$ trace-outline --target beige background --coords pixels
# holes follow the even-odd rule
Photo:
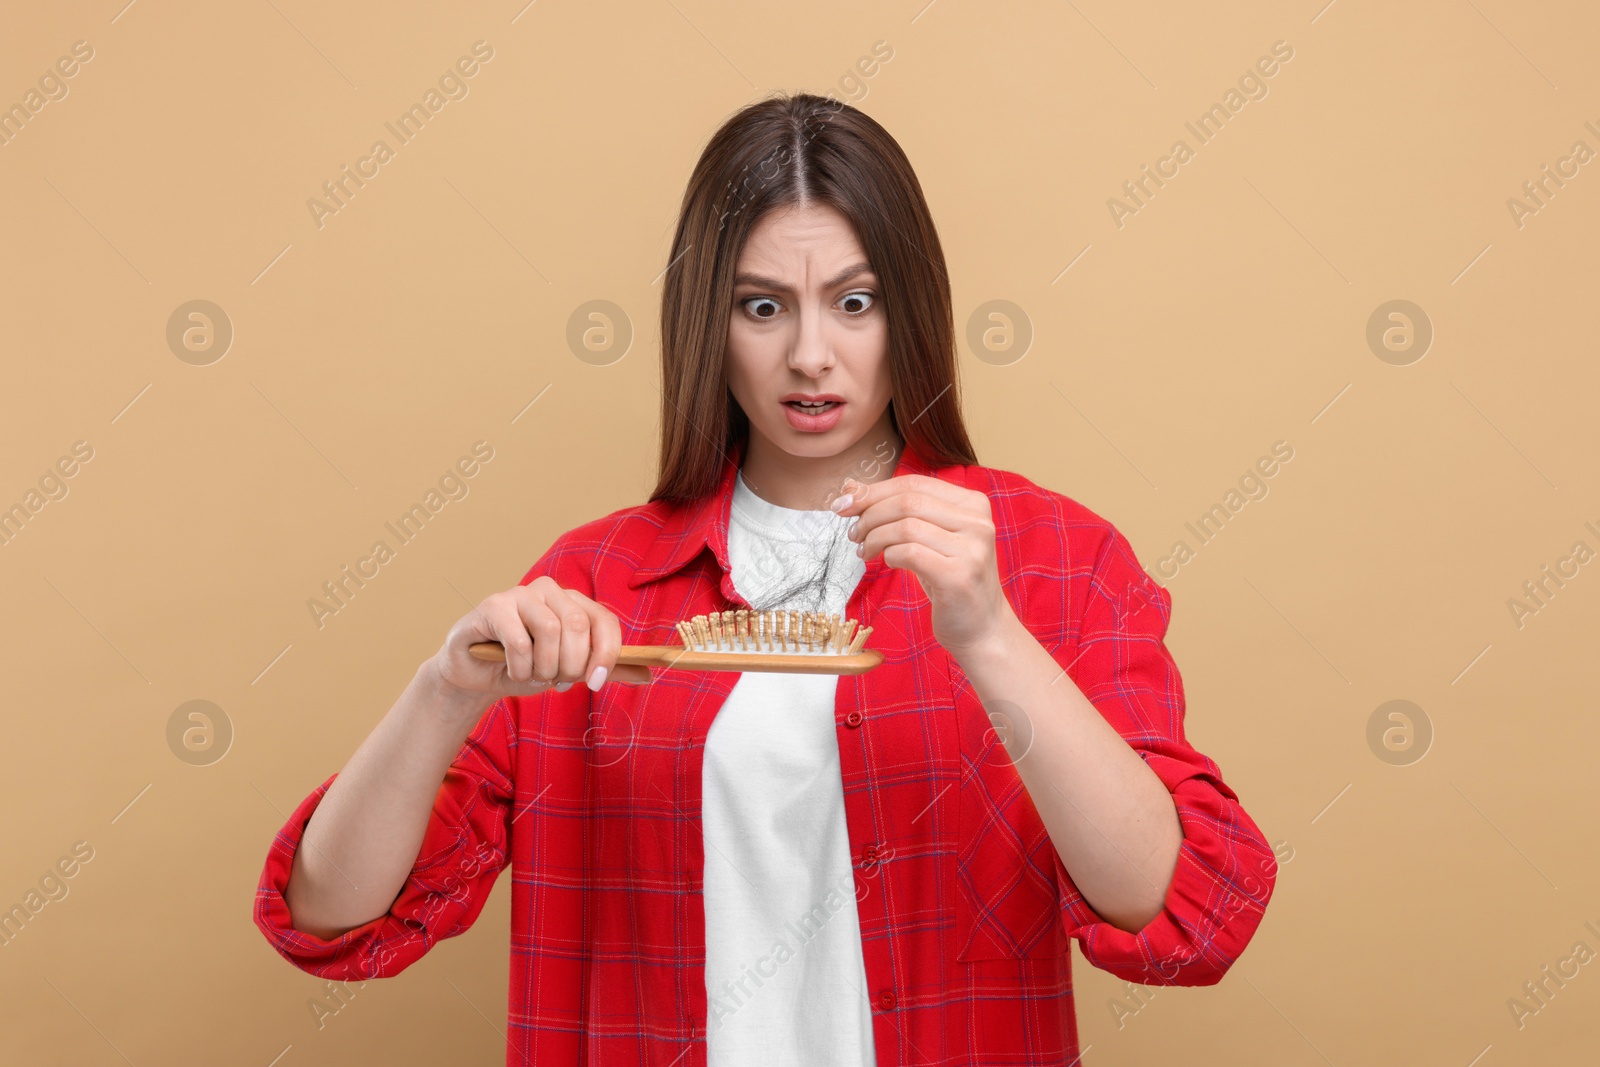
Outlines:
[[[1286,861],[1263,928],[1220,987],[1136,992],[1080,963],[1077,1010],[1090,1064],[1580,1064],[1600,1046],[1600,966],[1584,966],[1519,1028],[1507,1001],[1600,929],[1594,660],[1600,563],[1589,563],[1519,628],[1506,603],[1581,540],[1600,551],[1594,308],[1600,163],[1589,163],[1519,228],[1506,202],[1581,140],[1600,151],[1600,14],[1580,2],[1299,3],[995,5],[956,1],[752,7],[704,0],[441,4],[106,3],[8,4],[0,37],[0,105],[18,101],[80,39],[95,55],[0,153],[5,388],[0,396],[0,506],[21,502],[58,459],[86,440],[94,456],[0,553],[7,692],[0,783],[6,814],[0,907],[10,908],[79,840],[95,855],[0,953],[0,1060],[18,1064],[501,1063],[509,918],[502,884],[476,926],[395,979],[366,986],[320,1029],[307,1002],[323,987],[278,958],[250,922],[252,893],[270,837],[296,803],[345,759],[471,602],[514,583],[559,532],[647,496],[657,434],[656,285],[683,185],[705,139],[733,110],[773,89],[834,90],[885,123],[917,167],[945,241],[961,330],[987,300],[1012,301],[1034,330],[1027,354],[962,351],[964,401],[982,460],[1070,495],[1114,521],[1176,599],[1170,643],[1187,683],[1190,739],[1213,757]],[[320,229],[305,205],[479,39],[495,49],[468,87]],[[306,604],[480,439],[495,457],[345,608],[316,627]],[[1295,457],[1175,575],[1157,563],[1277,440]],[[205,367],[180,361],[165,341],[169,316],[196,298],[219,304],[236,332],[226,356]],[[1368,317],[1396,298],[1420,305],[1436,333],[1425,356],[1403,367],[1380,360],[1365,340]],[[598,367],[567,347],[568,316],[595,298],[616,302],[637,332],[624,358]],[[195,767],[168,749],[168,718],[196,698],[218,704],[235,730],[225,759]],[[1415,702],[1434,732],[1426,759],[1396,766],[1368,747],[1368,718],[1394,698]],[[1209,145],[1184,130],[1281,39],[1295,53]],[[1195,157],[1119,229],[1106,202],[1181,137]],[[894,57],[856,82],[847,73],[881,39]]]

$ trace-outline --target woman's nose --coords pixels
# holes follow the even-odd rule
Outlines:
[[[790,367],[814,379],[833,365],[834,360],[822,313],[813,307],[802,311],[798,318],[797,336],[794,338],[789,360]]]

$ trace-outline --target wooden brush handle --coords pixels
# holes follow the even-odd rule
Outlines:
[[[645,645],[622,645],[616,664],[700,671],[764,672],[777,673],[849,675],[865,673],[883,662],[883,653],[874,649],[866,649],[854,654],[796,654],[720,651],[703,651],[677,646]],[[477,642],[468,647],[473,657],[486,662],[505,662],[505,648],[498,642]]]

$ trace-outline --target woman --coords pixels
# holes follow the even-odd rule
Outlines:
[[[706,146],[685,195],[662,300],[662,470],[651,499],[564,533],[515,588],[491,596],[458,623],[343,770],[302,802],[272,846],[258,893],[256,922],[285,957],[313,974],[350,980],[392,975],[475,920],[501,868],[513,867],[508,1063],[1074,1063],[1078,1057],[1068,938],[1097,966],[1144,985],[1217,982],[1256,931],[1275,879],[1274,855],[1213,762],[1185,742],[1181,678],[1163,642],[1171,605],[1114,526],[1071,499],[976,461],[958,410],[950,289],[936,232],[910,163],[887,132],[857,109],[810,95],[767,99],[737,113]],[[862,620],[886,662],[859,676],[658,672],[615,664],[619,644],[676,644],[675,621],[727,607],[816,609]],[[504,667],[470,658],[468,645],[491,639],[509,650]]]

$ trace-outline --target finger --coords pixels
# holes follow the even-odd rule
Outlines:
[[[531,678],[535,643],[527,621],[527,615],[520,604],[523,594],[508,592],[492,596],[486,600],[480,609],[489,630],[489,635],[503,646],[505,653],[505,667],[507,678],[513,682],[526,681]],[[544,610],[540,604],[538,610]]]
[[[593,622],[590,606],[583,603],[576,591],[562,589],[561,594],[569,606],[560,612],[562,623],[558,660],[558,678],[561,683],[575,683],[583,680],[585,667],[591,653]]]
[[[948,501],[926,497],[918,493],[900,493],[872,503],[856,518],[846,536],[860,544],[875,529],[892,522],[915,518],[953,533],[964,534],[971,532],[988,519],[987,515],[980,517],[954,507]]]
[[[989,520],[992,506],[985,494],[925,475],[902,475],[866,485],[849,479],[846,484],[854,489],[848,493],[849,503],[836,509],[839,514],[859,518],[883,511],[896,518],[911,514],[946,515],[950,520],[941,522],[946,528],[959,529],[963,524],[961,518]],[[873,521],[884,521],[880,514]]]
[[[917,492],[955,502],[974,496],[983,497],[981,493],[929,475],[906,474],[868,483],[852,478],[842,483],[842,494],[831,506],[844,496],[851,497],[851,503],[840,509],[841,513],[855,513],[868,504],[904,492]]]
[[[555,682],[561,680],[561,655],[566,615],[572,611],[580,611],[561,588],[552,581],[548,583],[538,583],[540,588],[524,587],[528,592],[517,600],[522,621],[534,640],[529,675],[516,677]]]
[[[944,557],[955,557],[960,551],[963,540],[960,534],[943,528],[918,517],[909,517],[880,525],[869,531],[861,545],[861,558],[868,559],[894,545],[918,544]]]
[[[597,669],[604,668],[602,679],[614,672],[621,645],[620,623],[614,613],[586,595],[574,590],[568,590],[568,595],[583,607],[590,619],[589,634],[589,653],[586,661],[579,666],[579,676],[587,685],[594,677]]]
[[[937,573],[929,568],[940,567],[950,558],[941,555],[924,545],[916,542],[902,542],[889,545],[884,549],[882,556],[885,565],[889,567],[909,570],[922,579],[930,580],[937,577]]]

